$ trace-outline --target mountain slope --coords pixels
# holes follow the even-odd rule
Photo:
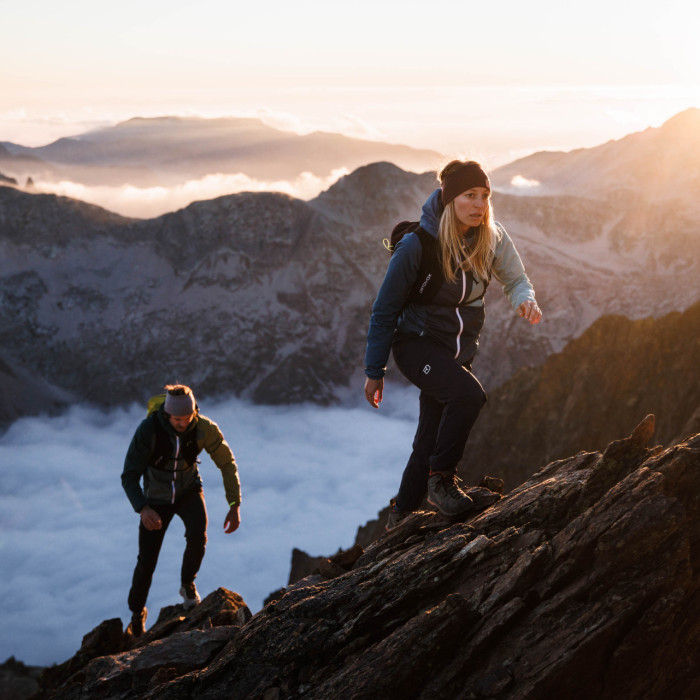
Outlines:
[[[307,698],[461,698],[513,700],[564,698],[568,700],[696,697],[700,690],[700,669],[694,649],[699,630],[700,560],[700,435],[670,450],[647,449],[655,427],[650,415],[625,439],[608,444],[604,453],[581,453],[539,471],[521,487],[487,509],[466,517],[463,522],[449,522],[433,513],[418,512],[352,558],[303,580],[245,623],[225,608],[217,616],[214,599],[235,600],[235,595],[220,588],[190,613],[179,617],[173,634],[158,624],[157,641],[147,640],[125,652],[120,620],[106,621],[86,637],[80,652],[56,672],[42,676],[42,697],[67,700],[88,696],[113,700],[136,696],[159,700]],[[95,640],[112,629],[111,650],[95,653]],[[163,611],[163,624],[177,610]]]
[[[614,436],[629,431],[646,412],[658,415],[657,436],[664,445],[700,429],[700,305],[700,301],[682,313],[674,312],[660,319],[648,318],[632,321],[620,316],[604,316],[559,353],[551,356],[540,366],[520,370],[491,394],[471,435],[460,470],[468,483],[477,483],[484,472],[503,476],[510,489],[528,477],[530,464],[551,462],[581,449],[602,449]]]
[[[517,176],[540,183],[530,192],[545,194],[571,194],[583,197],[607,200],[616,205],[620,198],[642,200],[651,197],[653,206],[673,206],[676,200],[688,201],[689,196],[700,189],[700,109],[693,108],[672,117],[659,128],[651,128],[590,149],[580,149],[569,152],[540,152],[496,169],[492,179],[495,186],[510,191],[513,179]]]
[[[305,171],[323,178],[339,168],[354,169],[364,164],[387,159],[407,169],[427,170],[440,160],[440,155],[431,151],[346,137],[338,134],[315,132],[303,136],[269,127],[256,119],[229,118],[209,119],[174,117],[156,118],[136,118],[77,136],[63,138],[45,146],[32,148],[7,143],[5,147],[17,156],[29,156],[40,159],[56,170],[54,175],[91,185],[167,186],[218,173],[244,173],[251,178],[267,181],[293,180]],[[20,164],[4,159],[0,151],[0,160],[13,175]],[[33,174],[22,170],[21,176]]]
[[[381,243],[398,220],[418,218],[423,200],[435,186],[434,176],[410,174],[386,162],[357,169],[310,203],[271,193],[249,193],[208,200],[151,220],[130,220],[74,200],[0,187],[0,319],[5,330],[4,358],[79,398],[100,402],[117,366],[122,374],[120,401],[139,400],[175,377],[190,382],[206,395],[234,393],[264,402],[333,401],[339,386],[360,384],[367,325],[373,300],[390,257]],[[514,315],[495,280],[487,295],[487,319],[475,371],[489,391],[503,383],[519,367],[539,364],[586,330],[597,317],[615,312],[635,319],[684,309],[700,298],[700,255],[690,255],[699,242],[690,223],[674,226],[665,239],[635,232],[636,209],[599,205],[591,212],[588,200],[572,197],[519,197],[499,195],[493,197],[497,218],[506,225],[521,254],[545,314],[543,323],[533,328]],[[390,381],[399,374],[390,367]]]

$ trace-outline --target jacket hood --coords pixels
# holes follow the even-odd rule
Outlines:
[[[420,220],[420,224],[422,228],[433,236],[437,238],[440,219],[444,210],[441,197],[441,189],[439,188],[431,193],[422,208],[422,214]]]

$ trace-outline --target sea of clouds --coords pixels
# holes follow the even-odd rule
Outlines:
[[[141,405],[108,412],[78,406],[57,417],[27,418],[16,421],[0,439],[0,567],[1,661],[12,656],[28,664],[45,665],[64,661],[79,649],[83,635],[105,619],[119,617],[128,623],[127,595],[137,554],[138,519],[122,490],[120,478],[124,457],[135,428],[146,413]],[[220,473],[205,452],[200,466],[209,516],[208,548],[197,582],[202,597],[221,586],[240,593],[254,614],[269,593],[287,584],[292,550],[295,546],[313,555],[330,555],[353,544],[358,526],[375,517],[395,493],[409,452],[417,416],[417,397],[413,388],[389,387],[379,412],[359,402],[341,407],[298,406],[261,407],[236,399],[200,402],[202,412],[217,422],[236,454],[243,490],[242,523],[237,533],[224,534],[223,525],[227,509]],[[167,533],[149,597],[149,625],[155,621],[161,607],[181,602],[178,592],[181,558],[185,543],[182,523],[176,516]]]
[[[69,197],[100,206],[123,216],[139,218],[152,218],[183,208],[196,201],[208,200],[227,195],[243,192],[281,192],[297,199],[308,200],[314,198],[349,172],[347,168],[337,168],[324,178],[308,172],[302,172],[293,180],[264,181],[253,178],[243,173],[215,173],[196,180],[191,180],[176,186],[137,187],[132,185],[113,186],[101,185],[92,185],[64,180],[57,182],[38,180],[34,182],[34,191]]]

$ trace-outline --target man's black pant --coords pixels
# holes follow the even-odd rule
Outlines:
[[[128,600],[129,610],[139,613],[145,605],[165,533],[174,515],[178,514],[185,526],[186,549],[183,556],[181,572],[181,584],[187,584],[193,582],[200,567],[204,555],[206,543],[207,515],[203,492],[199,489],[185,495],[174,504],[158,504],[149,506],[158,513],[162,521],[162,527],[158,530],[147,530],[141,522],[139,528],[139,552]]]
[[[460,365],[448,350],[425,337],[409,338],[397,340],[393,346],[393,355],[397,366],[404,376],[421,390],[419,421],[413,444],[413,450],[404,471],[396,503],[398,509],[404,511],[414,510],[419,507],[427,491],[427,481],[430,471],[453,472],[462,456],[467,439],[482,407],[486,401],[486,395],[480,383],[467,367]]]

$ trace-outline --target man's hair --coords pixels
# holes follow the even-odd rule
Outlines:
[[[192,394],[192,390],[188,386],[180,384],[169,384],[164,386],[164,388],[169,394],[175,396]]]

